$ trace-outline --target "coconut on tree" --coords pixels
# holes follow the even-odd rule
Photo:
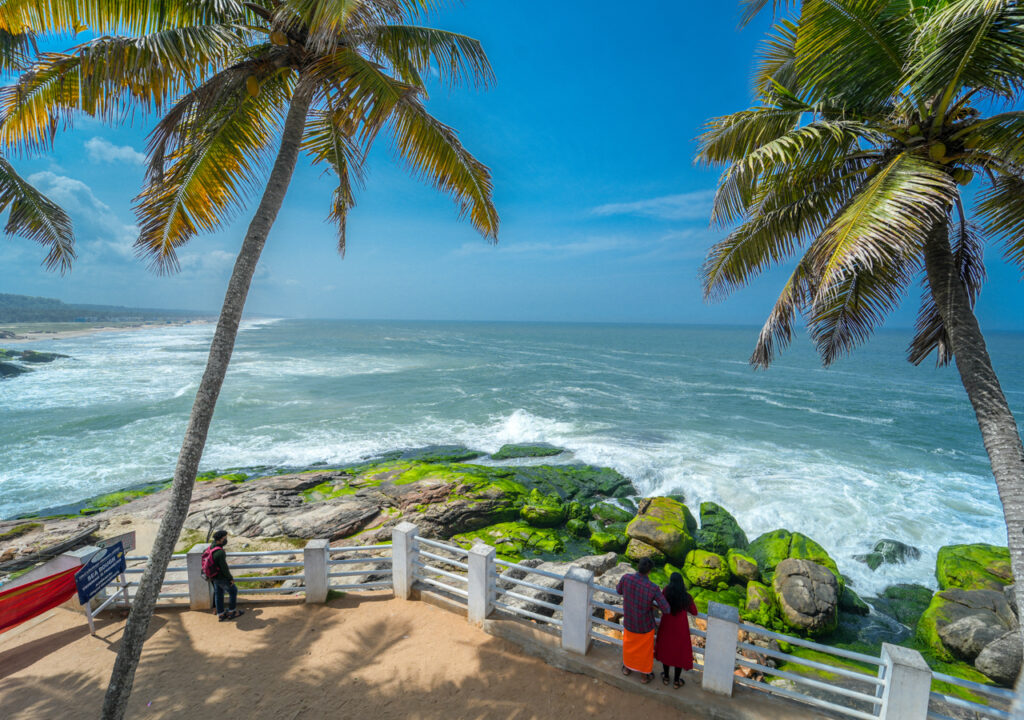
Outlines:
[[[0,10],[43,33],[85,27],[100,36],[65,53],[44,53],[14,85],[0,92],[0,142],[8,146],[48,146],[56,131],[81,111],[118,123],[140,109],[163,113],[150,136],[146,182],[135,203],[141,231],[135,249],[159,271],[175,270],[177,250],[202,231],[216,230],[257,191],[260,199],[238,253],[174,474],[171,496],[130,613],[105,699],[102,717],[123,718],[147,629],[173,548],[183,526],[216,401],[226,373],[253,274],[301,153],[326,169],[336,183],[328,216],[337,226],[339,251],[345,251],[345,218],[352,207],[369,148],[382,133],[390,135],[395,153],[414,175],[453,197],[462,215],[488,239],[497,240],[498,222],[489,170],[462,146],[455,131],[431,115],[424,106],[428,76],[437,75],[439,84],[485,86],[494,76],[478,40],[415,24],[436,4],[430,0],[278,0],[112,3],[95,0],[9,0]]]
[[[1010,0],[804,0],[792,18],[776,21],[759,55],[755,76],[756,106],[709,121],[699,141],[698,160],[725,167],[715,197],[712,222],[729,230],[727,236],[710,249],[701,273],[707,300],[722,299],[767,268],[795,260],[791,272],[756,342],[751,364],[764,369],[791,340],[799,312],[826,367],[869,337],[918,280],[922,283],[921,306],[907,357],[917,365],[934,353],[939,366],[954,361],[977,418],[1004,509],[1013,574],[1024,579],[1024,457],[1019,430],[995,374],[973,307],[986,277],[981,253],[986,244],[999,247],[1007,261],[1024,268],[1024,112],[1015,109],[1024,88],[1024,5]],[[795,3],[748,0],[747,18],[769,4],[775,9]],[[973,182],[982,186],[976,204],[965,202],[965,187]],[[1024,617],[1024,592],[1016,598]]]

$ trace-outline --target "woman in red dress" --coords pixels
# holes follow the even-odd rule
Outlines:
[[[671,609],[671,614],[663,614],[657,633],[655,649],[655,656],[663,665],[662,680],[665,685],[669,685],[669,668],[674,667],[674,687],[677,689],[686,683],[681,677],[681,670],[691,670],[693,666],[693,658],[689,623],[687,613],[696,615],[698,611],[692,598],[687,591],[683,578],[680,573],[672,573],[670,580],[663,593]]]

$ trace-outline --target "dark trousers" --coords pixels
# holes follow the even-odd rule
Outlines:
[[[227,610],[232,611],[236,609],[237,591],[237,586],[230,581],[216,578],[212,581],[214,586],[214,596],[217,615],[221,615],[225,612],[224,603],[224,594],[227,590],[229,603]]]
[[[682,668],[680,667],[674,667],[674,680],[679,681],[681,676]],[[669,677],[669,668],[671,667],[663,663],[663,674],[665,678]]]

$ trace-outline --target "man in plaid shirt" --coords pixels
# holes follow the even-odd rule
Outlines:
[[[670,613],[670,607],[660,588],[647,578],[654,565],[650,558],[644,557],[638,563],[637,573],[624,576],[619,582],[615,590],[623,596],[623,675],[629,675],[634,670],[644,674],[641,680],[645,685],[653,679],[653,665],[656,622],[654,610],[655,605],[664,613]]]

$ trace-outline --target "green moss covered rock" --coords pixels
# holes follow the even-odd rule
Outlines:
[[[761,576],[757,561],[753,556],[745,552],[734,549],[729,549],[726,555],[726,559],[729,570],[732,576],[736,578],[742,584],[752,581],[759,581]]]
[[[745,589],[737,586],[729,586],[720,590],[716,590],[698,587],[691,588],[690,592],[700,612],[707,613],[708,602],[715,602],[739,608],[744,606],[746,598],[746,593]]]
[[[497,460],[518,458],[541,457],[553,456],[561,454],[565,450],[545,443],[538,443],[536,444],[508,444],[504,445],[495,453],[491,455],[491,458]]]
[[[697,534],[697,545],[702,549],[722,555],[726,554],[730,548],[743,549],[747,548],[749,543],[747,536],[732,515],[722,507],[712,502],[703,502],[700,507],[700,529]]]
[[[687,554],[682,572],[688,587],[698,586],[707,589],[724,589],[728,584],[730,576],[728,565],[725,558],[718,554],[696,548]]]
[[[843,590],[840,596],[839,603],[839,608],[841,611],[857,615],[868,615],[870,612],[870,608],[859,596],[854,590],[847,586]]]
[[[565,502],[576,501],[588,506],[609,498],[624,500],[635,494],[635,489],[629,479],[610,468],[573,464],[575,465],[550,465],[503,467],[499,469],[511,472],[515,481],[529,489],[537,489],[544,494],[556,494]]]
[[[565,525],[566,531],[571,535],[578,538],[587,538],[590,533],[589,529],[584,521],[577,519],[569,519]]]
[[[611,502],[600,502],[589,508],[594,519],[605,524],[620,523],[628,523],[634,516],[633,512],[626,510]]]
[[[1004,586],[1012,584],[1013,580],[1010,564],[1008,548],[979,543],[975,544],[945,546],[939,549],[936,566],[936,577],[941,589],[956,588],[967,590],[989,589],[1001,591]]]
[[[948,662],[954,659],[953,655],[942,641],[940,633],[944,628],[966,617],[977,616],[984,620],[985,624],[1002,627],[1006,630],[1011,629],[1017,621],[1002,592],[988,589],[974,590],[965,590],[958,588],[951,588],[936,593],[917,623],[915,638],[920,644],[925,646],[938,658]]]
[[[497,554],[507,559],[515,559],[532,555],[556,555],[565,551],[565,540],[561,531],[549,528],[538,528],[522,522],[507,522],[493,525],[482,529],[453,536],[451,540],[465,549],[471,548],[478,541],[495,547]]]
[[[596,552],[601,554],[609,552],[621,552],[627,547],[628,539],[625,535],[618,533],[613,533],[598,531],[596,532],[591,532],[589,540],[591,546]]]
[[[788,629],[782,621],[772,588],[754,580],[746,584],[744,604],[740,607],[740,616],[744,620],[769,629],[780,631]]]
[[[677,563],[684,562],[687,554],[696,547],[695,535],[697,522],[684,504],[666,497],[657,497],[643,503],[641,512],[627,525],[626,534],[632,539],[656,548],[667,558]]]
[[[828,569],[836,578],[840,588],[845,587],[845,580],[839,572],[836,564],[823,547],[812,539],[800,533],[791,533],[783,528],[763,534],[750,543],[748,551],[757,561],[763,579],[768,583],[772,581],[776,567],[782,560],[789,559],[809,560]]]
[[[657,565],[663,564],[666,559],[666,555],[657,548],[642,541],[634,538],[630,539],[625,552],[626,556],[635,563],[645,557],[649,557]]]
[[[568,508],[560,500],[557,495],[544,495],[534,488],[527,497],[525,503],[520,510],[520,517],[531,526],[544,528],[561,526],[567,520]]]
[[[878,612],[894,619],[898,622],[911,628],[916,627],[921,616],[930,604],[933,594],[932,590],[923,586],[914,584],[897,584],[886,588],[880,596],[873,598],[871,603]]]

